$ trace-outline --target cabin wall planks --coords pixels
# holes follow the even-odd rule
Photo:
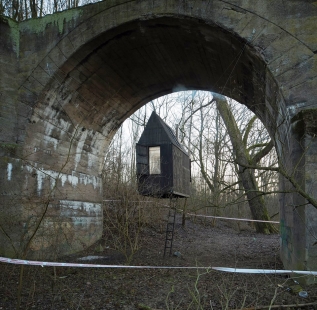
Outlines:
[[[153,112],[136,146],[136,159],[138,183],[138,189],[140,194],[148,196],[164,197],[189,197],[190,191],[190,160],[188,154],[179,142],[170,127],[154,112]],[[149,149],[153,147],[159,147],[160,159],[160,169],[152,170],[161,172],[158,174],[151,173],[150,164],[150,156]]]

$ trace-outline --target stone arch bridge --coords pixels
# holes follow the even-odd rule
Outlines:
[[[135,111],[150,100],[172,92],[180,86],[189,89],[211,90],[228,96],[246,105],[264,122],[272,137],[284,168],[300,188],[313,198],[317,199],[317,35],[317,2],[309,1],[177,0],[110,0],[19,23],[4,17],[0,18],[0,170],[0,205],[0,254],[10,256],[37,256],[58,255],[76,251],[96,241],[101,235],[102,220],[101,205],[103,188],[100,176],[104,154],[108,144],[120,124]],[[281,177],[281,190],[288,192],[280,195],[281,221],[281,257],[286,268],[313,270],[317,268],[317,210],[301,196],[297,194],[289,181]]]

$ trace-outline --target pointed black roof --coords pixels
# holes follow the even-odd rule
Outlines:
[[[185,153],[188,154],[184,148],[180,143],[174,133],[170,126],[169,126],[157,115],[155,111],[153,111],[143,132],[138,143],[145,145],[157,145],[161,144],[172,143]]]

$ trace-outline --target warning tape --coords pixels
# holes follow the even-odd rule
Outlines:
[[[201,269],[208,270],[212,269],[214,270],[235,273],[260,274],[287,274],[292,273],[317,276],[317,271],[310,271],[288,270],[252,269],[238,268],[216,267],[185,266],[139,266],[117,265],[89,264],[72,263],[58,262],[49,262],[37,261],[14,259],[0,257],[0,262],[19,265],[28,265],[39,266],[46,267],[44,266],[63,267],[71,267],[94,268],[110,268],[133,269]]]
[[[188,215],[199,217],[212,218],[217,219],[228,220],[237,221],[252,222],[269,223],[278,224],[281,222],[275,221],[269,221],[259,220],[243,219],[235,217],[228,217],[220,216],[208,215],[189,213],[185,213]],[[123,200],[104,200],[102,201],[109,202],[120,202]],[[153,201],[129,201],[132,202],[141,202],[146,203],[155,202]],[[165,208],[169,208],[169,206],[164,204],[158,203],[156,203],[165,207]],[[179,209],[177,209],[178,211],[182,212],[185,210]]]
[[[212,218],[224,219],[231,220],[242,221],[255,222],[259,222],[272,223],[277,224],[281,223],[279,221],[275,221],[259,220],[248,219],[240,218],[231,218],[227,217],[213,216],[199,215],[191,213],[187,213],[188,215],[193,216],[199,217]]]
[[[313,271],[293,270],[283,270],[263,269],[254,269],[238,268],[218,267],[212,267],[213,270],[228,272],[235,273],[257,274],[287,274],[292,273],[297,274],[310,275],[317,276],[317,271]]]
[[[13,259],[2,257],[0,257],[0,262],[19,265],[32,265],[46,267],[44,266],[63,267],[72,267],[95,268],[110,268],[133,269],[210,269],[210,267],[202,267],[178,266],[180,267],[174,266],[140,266],[118,265],[114,265],[92,264],[71,263],[59,262],[49,262],[35,261],[27,260]]]
[[[200,214],[188,213],[185,214],[188,215],[198,217],[211,218],[222,219],[239,221],[258,222],[280,224],[280,222],[278,221],[258,220],[241,218],[234,218],[217,216],[213,216],[209,215],[210,216]],[[105,202],[122,202],[122,200],[102,200]],[[129,202],[147,203],[154,202],[152,201],[131,201]],[[167,208],[170,208],[170,206],[164,204],[158,203],[156,203],[163,206]],[[176,209],[180,212],[184,212],[184,210],[180,209]]]
[[[110,268],[133,269],[202,269],[206,270],[210,269],[227,272],[236,273],[261,274],[285,274],[294,273],[299,274],[312,275],[317,276],[317,271],[309,271],[287,270],[280,270],[258,269],[229,268],[225,267],[211,267],[189,266],[139,266],[117,265],[91,264],[72,263],[58,262],[51,262],[37,261],[27,260],[13,259],[2,257],[0,257],[0,262],[18,265],[24,265],[39,266],[46,267],[44,266],[59,267],[70,267],[93,268]],[[213,218],[242,221],[261,222],[275,223],[277,224],[280,222],[274,221],[268,221],[234,218],[223,217],[217,216],[213,216],[199,215],[191,213],[186,213],[191,216],[210,218]]]

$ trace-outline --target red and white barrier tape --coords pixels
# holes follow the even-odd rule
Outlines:
[[[44,266],[67,267],[71,267],[94,268],[110,268],[133,269],[202,269],[206,270],[210,269],[227,272],[236,273],[259,274],[287,274],[292,273],[317,276],[317,271],[310,271],[288,270],[252,269],[238,268],[216,267],[179,266],[138,266],[116,265],[88,264],[49,262],[14,259],[0,257],[0,262],[13,264],[20,265],[28,265],[39,266],[46,267]]]

